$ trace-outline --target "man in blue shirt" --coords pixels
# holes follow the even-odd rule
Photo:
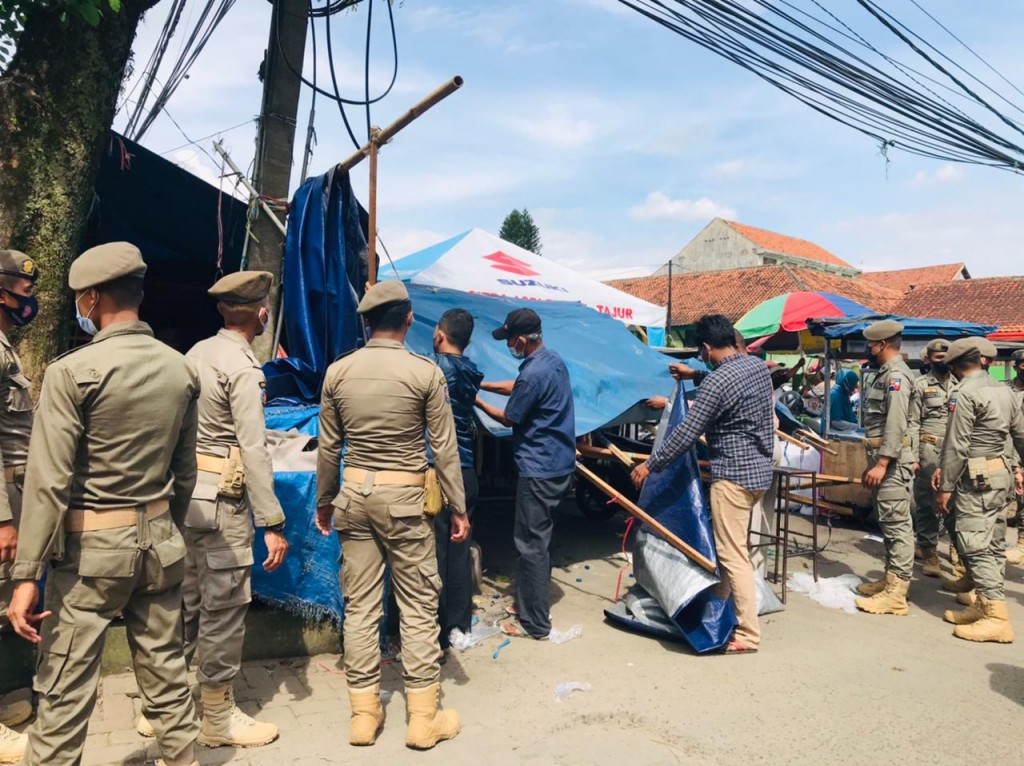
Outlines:
[[[474,331],[474,318],[465,309],[451,309],[442,314],[434,333],[433,342],[437,363],[446,378],[454,419],[466,501],[466,513],[471,522],[479,489],[478,479],[475,467],[476,423],[473,409],[483,376],[471,359],[463,355]],[[460,542],[451,541],[451,516],[446,506],[434,519],[438,567],[443,585],[439,602],[440,645],[447,649],[451,630],[457,628],[466,634],[472,629],[472,589],[471,536]]]
[[[496,340],[505,340],[512,356],[523,361],[515,382],[482,383],[483,390],[510,396],[503,411],[478,399],[476,404],[492,418],[513,428],[514,459],[519,476],[516,495],[514,538],[519,557],[516,574],[516,602],[518,620],[502,626],[503,632],[515,636],[527,636],[537,639],[547,638],[551,629],[549,611],[550,601],[551,547],[555,511],[570,488],[575,466],[575,431],[572,389],[567,369],[560,355],[544,346],[540,316],[530,309],[518,309],[509,313],[502,327],[491,333]]]

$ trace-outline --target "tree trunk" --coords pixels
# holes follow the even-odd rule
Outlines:
[[[107,10],[95,28],[72,16],[62,25],[59,10],[38,9],[30,11],[14,57],[0,81],[0,246],[21,250],[37,261],[43,274],[36,285],[40,314],[21,336],[20,349],[24,366],[38,385],[47,361],[67,349],[72,308],[66,280],[70,263],[79,252],[80,239],[93,201],[95,176],[131,54],[131,47],[141,15],[159,0],[126,0],[118,14]]]

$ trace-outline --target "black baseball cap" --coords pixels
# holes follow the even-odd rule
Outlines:
[[[506,340],[510,337],[523,336],[541,332],[541,320],[537,313],[530,309],[525,308],[513,310],[508,314],[502,327],[492,331],[492,337],[497,340]]]

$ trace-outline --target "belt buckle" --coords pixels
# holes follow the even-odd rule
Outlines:
[[[372,493],[376,478],[376,472],[367,470],[363,481],[360,487],[359,491],[364,497],[368,497]]]

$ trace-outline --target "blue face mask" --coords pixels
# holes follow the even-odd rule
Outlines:
[[[512,357],[518,360],[522,360],[526,358],[526,353],[525,348],[521,351],[517,350],[517,346],[515,343],[511,346],[508,346],[509,353],[513,356]]]
[[[98,328],[90,317],[92,312],[96,308],[96,303],[91,307],[89,313],[83,316],[78,304],[78,300],[75,301],[76,311],[76,318],[80,327],[84,333],[93,336],[97,334]]]
[[[0,306],[8,316],[15,326],[22,327],[30,323],[36,315],[38,311],[38,306],[37,299],[33,296],[24,296],[8,291],[7,293],[19,304],[13,308],[4,304]]]

